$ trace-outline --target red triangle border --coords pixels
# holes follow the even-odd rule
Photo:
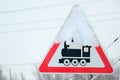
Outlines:
[[[95,47],[97,51],[105,66],[106,67],[52,67],[48,66],[49,63],[52,57],[56,51],[60,44],[61,43],[55,43],[50,50],[44,60],[40,66],[39,71],[41,72],[56,73],[112,73],[113,71],[113,70],[110,63],[109,62],[106,56],[105,55],[103,50],[100,45],[96,47]]]

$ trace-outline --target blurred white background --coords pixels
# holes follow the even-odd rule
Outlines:
[[[114,39],[118,37],[120,34],[120,0],[48,0],[18,0],[1,0],[0,3],[0,63],[1,65],[6,64],[14,64],[35,63],[40,63],[45,55],[47,54],[50,45],[53,40],[57,34],[57,33],[60,29],[64,21],[68,15],[71,9],[74,4],[80,4],[86,15],[91,25],[100,41],[103,48],[105,50],[107,46],[112,43]],[[113,59],[119,56],[120,56],[119,51],[120,53],[120,40],[118,40],[118,41],[105,51],[110,59]]]

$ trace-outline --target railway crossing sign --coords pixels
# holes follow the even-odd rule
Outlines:
[[[40,66],[39,70],[40,72],[55,73],[91,73],[112,73],[113,71],[112,67],[107,58],[93,30],[89,24],[86,17],[85,16],[79,5],[74,5],[68,17],[62,27],[60,31],[54,41],[53,44],[50,49],[48,53],[43,61]]]

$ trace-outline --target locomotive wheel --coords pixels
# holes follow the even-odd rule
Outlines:
[[[81,67],[82,66],[85,66],[87,64],[86,60],[82,59],[80,62]]]
[[[77,66],[78,64],[78,60],[74,59],[73,61],[72,59],[72,64],[73,66]]]
[[[66,66],[70,65],[70,63],[69,59],[65,59],[64,62],[65,67]]]

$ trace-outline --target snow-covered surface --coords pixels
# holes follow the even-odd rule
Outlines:
[[[81,8],[80,5],[74,5],[71,10],[68,16],[64,22],[63,26],[62,27],[57,36],[55,41],[58,42],[68,41],[67,42],[67,44],[70,44],[72,39],[75,41],[81,42],[85,45],[91,45],[95,46],[99,45],[99,44],[94,32],[92,30],[91,26],[88,21],[87,17],[86,17],[84,12]]]

